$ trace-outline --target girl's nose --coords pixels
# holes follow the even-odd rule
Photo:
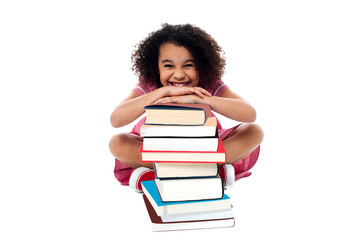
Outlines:
[[[179,69],[177,70],[175,70],[174,75],[173,74],[174,78],[178,79],[182,79],[185,78],[185,75],[183,71]]]

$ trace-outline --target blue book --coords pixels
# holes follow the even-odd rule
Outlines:
[[[231,209],[231,200],[225,193],[221,199],[202,200],[192,201],[161,202],[162,201],[155,183],[153,179],[150,181],[145,181],[141,182],[143,191],[146,196],[150,202],[158,216],[168,215],[172,214],[189,213],[212,211],[220,210]]]

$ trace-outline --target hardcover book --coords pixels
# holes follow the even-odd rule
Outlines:
[[[218,135],[211,137],[143,137],[143,150],[166,151],[217,151],[218,147]]]
[[[205,177],[216,177],[219,172],[219,167],[217,163],[187,163],[157,162],[153,162],[153,166],[156,178],[163,179],[182,178]]]
[[[178,126],[172,125],[151,125],[143,124],[140,128],[140,135],[143,137],[212,137],[216,135],[217,123],[216,117],[209,117],[206,121],[204,125],[193,126],[177,125]]]
[[[174,222],[189,221],[210,220],[215,219],[219,219],[234,218],[233,206],[232,208],[223,210],[210,211],[202,212],[189,213],[183,214],[184,213],[178,214],[166,215],[160,216],[161,220],[164,222]]]
[[[143,145],[140,151],[142,155],[141,162],[193,162],[216,163],[225,163],[226,159],[226,153],[221,140],[218,137],[218,147],[217,151],[163,151],[143,150]]]
[[[155,179],[155,183],[162,201],[163,202],[186,201],[199,200],[220,199],[223,197],[224,191],[223,184],[221,179],[218,175],[217,177],[202,178],[170,179],[163,180]]]
[[[200,213],[196,214],[192,214],[188,217],[187,214],[173,215],[169,215],[170,219],[168,221],[164,221],[162,218],[166,216],[159,217],[148,199],[144,193],[143,195],[144,202],[149,216],[152,223],[152,231],[168,231],[181,230],[202,229],[213,228],[234,227],[235,223],[235,220],[233,216],[232,209],[227,210],[218,217],[219,213],[214,212],[210,212],[210,214],[204,214]],[[193,219],[194,220],[188,220],[188,218]],[[175,215],[174,219],[171,217]],[[204,217],[204,219],[201,218]]]
[[[163,203],[158,191],[154,180],[149,181],[145,181],[141,182],[143,191],[149,200],[155,211],[158,216],[174,214],[187,213],[201,212],[221,210],[230,209],[231,207],[231,201],[229,197],[225,194],[222,195],[224,196],[220,199],[203,200],[189,201],[164,202]]]
[[[146,119],[145,124],[155,124],[178,125],[205,125],[206,119],[210,116],[211,110],[210,106],[206,104],[182,104],[168,103],[166,104],[154,104],[144,107],[146,114]]]

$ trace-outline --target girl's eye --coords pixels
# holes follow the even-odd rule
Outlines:
[[[169,64],[167,64],[163,66],[166,68],[171,68],[173,66]]]
[[[193,67],[195,65],[191,64],[186,64],[185,67]]]

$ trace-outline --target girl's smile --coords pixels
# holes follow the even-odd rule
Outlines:
[[[160,77],[161,84],[164,86],[190,87],[196,87],[199,81],[197,72],[193,57],[189,51],[184,47],[180,46],[170,43],[165,43],[160,47],[159,52],[158,65]]]
[[[183,86],[188,87],[191,83],[191,81],[187,81],[189,82],[168,82],[168,85],[172,86],[176,86],[185,87]]]

